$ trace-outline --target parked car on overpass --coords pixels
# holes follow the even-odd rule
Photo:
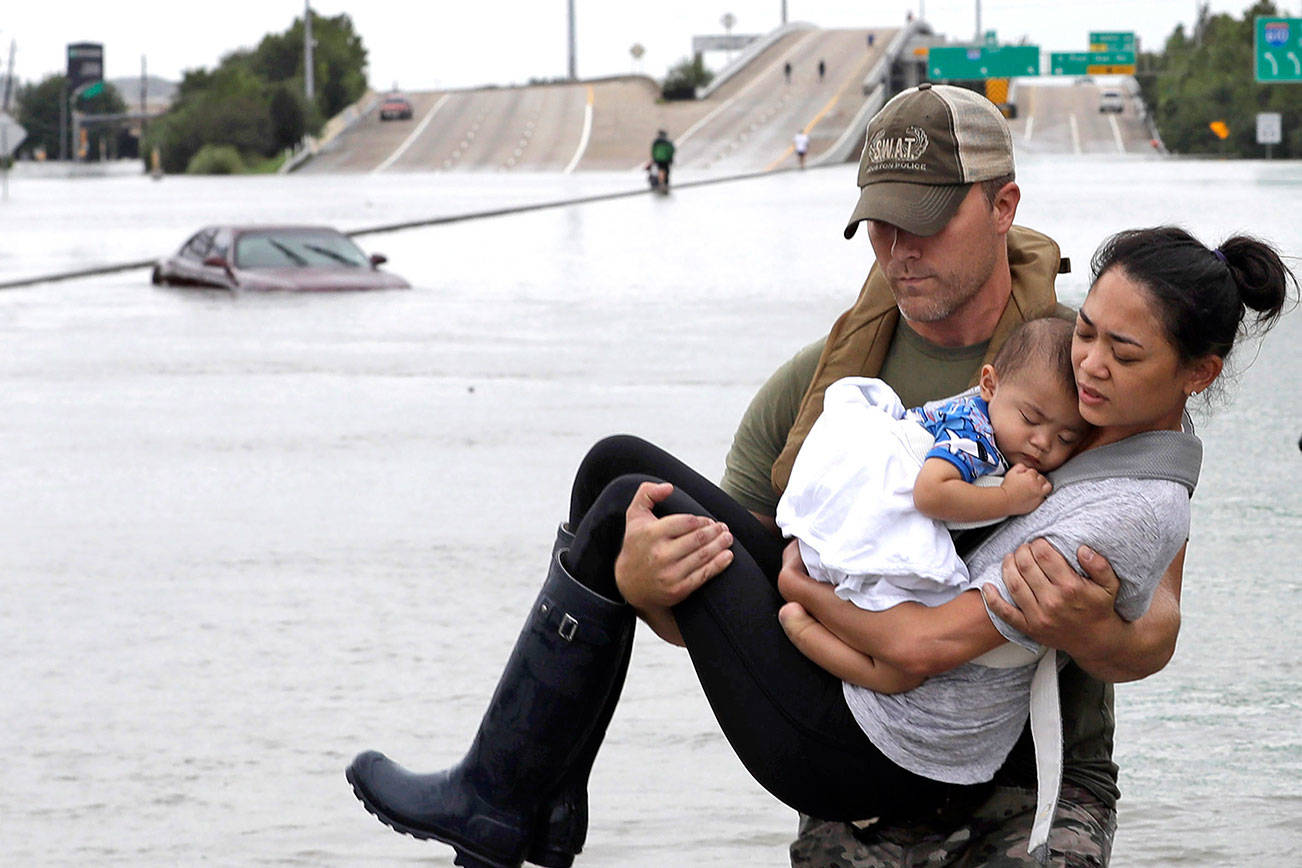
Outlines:
[[[287,225],[283,226],[224,225],[205,227],[187,240],[175,254],[159,260],[152,271],[152,282],[157,285],[186,286],[258,291],[325,291],[409,288],[407,280],[378,268],[388,260],[381,253],[365,254],[351,239],[333,228],[322,226]]]
[[[413,115],[413,106],[408,99],[400,94],[390,94],[382,101],[380,109],[380,120],[403,119],[411,119]]]

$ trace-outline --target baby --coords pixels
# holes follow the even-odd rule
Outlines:
[[[935,606],[952,599],[969,578],[966,566],[956,552],[948,528],[979,526],[1035,510],[1053,489],[1045,474],[1066,462],[1090,427],[1080,416],[1070,356],[1072,325],[1063,319],[1049,318],[1027,322],[1010,335],[992,361],[981,369],[977,390],[907,412],[893,391],[879,379],[846,378],[833,383],[824,394],[824,410],[802,445],[775,517],[785,535],[796,538],[809,575],[835,585],[837,595],[869,610],[882,610],[909,601]],[[781,623],[795,645],[813,661],[844,680],[881,690],[883,673],[871,658],[846,644],[793,603],[780,610]]]

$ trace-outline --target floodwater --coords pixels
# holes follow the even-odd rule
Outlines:
[[[7,762],[0,799],[2,865],[451,865],[451,850],[391,833],[361,809],[342,776],[350,757],[371,747],[425,771],[453,763],[467,744],[544,571],[552,533],[568,502],[568,480],[588,443],[617,430],[645,435],[717,478],[737,417],[770,370],[825,329],[854,298],[870,259],[866,243],[840,237],[856,193],[849,166],[363,237],[417,288],[374,294],[263,297],[153,288],[144,270],[0,291],[0,686],[0,731]],[[1293,312],[1260,347],[1246,345],[1233,393],[1199,421],[1208,457],[1195,503],[1179,651],[1165,672],[1118,688],[1117,757],[1123,768],[1116,866],[1297,865],[1302,847],[1302,700],[1299,689],[1302,534],[1302,313]],[[350,229],[639,186],[640,173],[623,176],[445,175],[192,179],[12,177],[0,214],[0,280],[165,254],[202,224],[227,219],[325,222]],[[718,732],[685,655],[640,634],[629,682],[592,780],[592,823],[584,866],[783,866],[796,818],[749,779]],[[1211,242],[1239,229],[1263,233],[1292,255],[1302,251],[1302,164],[1026,157],[1020,222],[1053,232],[1076,267],[1059,285],[1069,302],[1083,296],[1089,254],[1108,231],[1177,221]]]

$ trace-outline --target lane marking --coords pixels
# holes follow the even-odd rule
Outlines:
[[[583,156],[589,143],[591,133],[594,109],[595,92],[593,86],[588,85],[582,133],[579,143],[569,163],[564,169],[562,174],[567,175],[573,172]]]
[[[373,169],[372,174],[385,171],[398,159],[402,156],[427,127],[434,116],[450,98],[450,94],[444,94],[421,120],[417,126],[392,154]]]
[[[1126,151],[1122,134],[1115,113],[1109,113],[1109,120],[1117,148],[1120,153],[1125,153]]]

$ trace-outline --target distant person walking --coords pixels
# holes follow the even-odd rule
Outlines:
[[[793,137],[793,146],[799,162],[799,167],[804,170],[806,159],[809,143],[809,136],[802,129]]]
[[[867,34],[867,45],[870,50],[874,45],[875,39],[875,35],[872,31]]]
[[[826,66],[824,60],[820,58],[818,65],[818,73],[820,82],[824,80],[826,70]]]
[[[789,84],[791,80],[792,68],[790,61],[784,64],[784,76],[787,83]]]

